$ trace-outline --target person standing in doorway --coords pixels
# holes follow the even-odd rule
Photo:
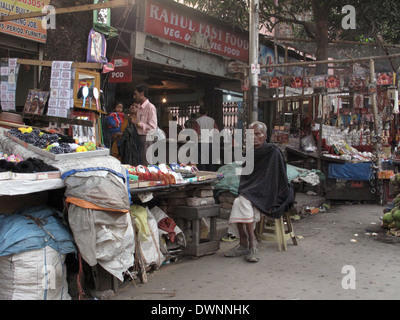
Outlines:
[[[212,148],[213,139],[212,136],[212,132],[219,131],[218,127],[214,119],[208,116],[207,110],[205,106],[201,106],[199,111],[200,115],[193,123],[193,128],[196,132],[198,136],[199,145],[198,146],[198,169],[201,171],[217,171],[217,166],[213,163]],[[201,158],[202,150],[208,150],[209,154],[208,163],[202,163]]]
[[[148,98],[148,88],[146,84],[138,84],[134,89],[134,96],[135,102],[140,104],[139,108],[137,112],[137,121],[135,124],[140,138],[141,144],[140,157],[142,164],[146,166],[149,164],[147,160],[146,153],[149,146],[154,142],[150,141],[146,141],[146,136],[150,130],[156,130],[158,125],[157,116],[157,112],[155,106],[151,103]]]

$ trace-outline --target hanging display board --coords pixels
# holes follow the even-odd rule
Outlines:
[[[10,21],[0,22],[0,32],[41,43],[46,43],[47,35],[47,30],[42,25],[42,20],[39,18],[32,18],[28,19],[22,19]],[[7,0],[2,0],[0,3],[0,16],[4,16],[28,13],[37,11],[41,12],[43,8],[49,4],[50,0],[28,0],[23,1]]]

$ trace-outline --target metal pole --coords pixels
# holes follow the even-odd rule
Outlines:
[[[258,30],[259,32],[259,0],[251,0],[250,15],[250,29],[249,39],[250,43],[249,58],[250,59],[249,64],[250,68],[258,65],[259,37]],[[250,91],[251,89],[250,100],[249,115],[250,123],[258,120],[258,72],[255,70],[251,70],[250,75]]]
[[[372,94],[370,95],[372,106],[372,108],[374,119],[375,143],[374,141],[375,146],[375,150],[377,158],[377,164],[380,171],[382,167],[380,156],[382,148],[381,141],[381,127],[378,113],[377,102],[376,84],[375,75],[375,66],[374,61],[372,58],[370,61],[370,86],[372,86]]]

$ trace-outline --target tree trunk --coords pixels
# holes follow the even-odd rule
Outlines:
[[[329,38],[328,35],[328,16],[330,8],[329,4],[325,3],[328,1],[312,0],[313,15],[315,20],[316,27],[316,31],[315,38],[317,48],[316,49],[316,60],[327,60],[329,56],[328,53]],[[328,64],[319,64],[316,68],[316,74],[327,74],[328,70]]]
[[[63,61],[86,62],[87,46],[89,33],[93,25],[93,11],[84,11],[86,12],[81,12],[66,14],[61,14],[56,16],[56,29],[49,29],[47,33],[47,41],[44,50],[44,60],[57,61]],[[69,0],[51,0],[49,4],[57,8],[75,6],[79,5],[92,4],[94,0],[77,0],[73,1]],[[39,86],[42,90],[49,91],[51,68],[43,67],[41,74]]]

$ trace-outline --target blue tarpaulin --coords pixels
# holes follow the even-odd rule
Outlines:
[[[329,164],[328,175],[329,178],[341,180],[369,181],[372,175],[371,163],[347,163],[343,164]]]
[[[30,207],[18,210],[13,215],[0,215],[0,256],[5,256],[42,248],[46,246],[50,246],[61,254],[76,252],[76,249],[73,237],[70,231],[62,222],[61,218],[62,214],[58,211],[52,208],[44,206]]]

